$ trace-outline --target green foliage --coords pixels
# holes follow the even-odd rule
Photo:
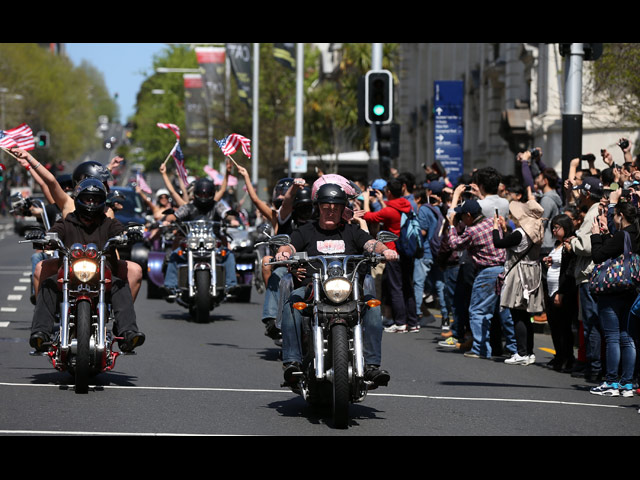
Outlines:
[[[640,124],[640,111],[638,107],[640,100],[640,43],[605,43],[603,47],[603,55],[593,63],[593,86],[595,91],[605,95],[608,103],[615,106],[620,110],[621,116],[624,120],[633,124]]]
[[[111,101],[101,76],[94,68],[86,64],[75,68],[65,56],[57,56],[35,44],[0,44],[0,86],[8,89],[5,104],[6,125],[1,128],[12,128],[24,122],[28,124],[36,134],[40,129],[50,132],[51,144],[49,149],[35,150],[34,155],[44,162],[72,161],[99,142],[95,136],[98,115],[103,114],[117,115],[117,107],[115,102]],[[14,99],[16,94],[21,95],[22,99]]]

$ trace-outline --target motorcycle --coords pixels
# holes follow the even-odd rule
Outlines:
[[[145,244],[147,248],[146,274],[147,288],[147,298],[152,299],[158,299],[165,297],[164,281],[164,277],[166,269],[166,259],[171,253],[173,244],[175,237],[175,229],[171,226],[165,226],[155,223],[150,226],[145,234]],[[149,238],[150,231],[158,231],[153,239]]]
[[[28,243],[41,244],[43,248],[51,248],[59,253],[63,263],[58,272],[58,286],[62,292],[59,317],[59,328],[51,342],[47,352],[31,352],[35,356],[47,356],[55,369],[62,371],[67,371],[75,377],[75,393],[87,393],[90,377],[114,369],[117,356],[135,354],[112,350],[113,342],[123,338],[113,336],[107,329],[107,324],[113,317],[109,296],[111,285],[111,271],[105,259],[111,249],[129,242],[127,234],[131,229],[139,230],[140,226],[129,226],[127,232],[108,240],[101,251],[92,243],[85,245],[77,243],[67,249],[55,233],[47,233],[44,238],[19,241],[19,243]]]
[[[183,306],[188,308],[192,317],[199,323],[206,323],[209,318],[209,312],[222,303],[226,298],[225,285],[225,266],[216,263],[217,254],[217,248],[227,241],[221,229],[221,222],[209,220],[193,220],[174,223],[184,235],[184,240],[181,245],[182,251],[186,253],[187,264],[178,264],[178,294],[175,300]]]
[[[254,239],[255,227],[242,228],[228,227],[224,230],[229,239],[228,249],[234,253],[236,264],[236,274],[238,281],[238,285],[229,292],[232,297],[241,302],[250,302],[252,287],[254,283],[255,271],[255,260],[256,254],[254,250]]]
[[[303,359],[302,368],[293,385],[285,383],[281,386],[291,388],[293,392],[302,395],[305,400],[311,404],[331,405],[333,422],[336,428],[347,428],[349,404],[363,402],[372,383],[365,380],[365,370],[362,323],[364,309],[378,307],[381,302],[377,299],[364,300],[359,270],[361,265],[374,265],[384,259],[383,255],[366,253],[362,255],[337,254],[318,256],[307,256],[306,252],[297,252],[288,260],[270,262],[270,265],[297,268],[301,267],[313,272],[312,293],[305,302],[297,302],[292,306],[303,314],[303,332],[302,337]],[[269,244],[277,247],[290,244],[289,235],[277,235],[269,239]],[[377,240],[383,243],[399,238],[390,232],[383,231],[378,234]]]
[[[44,227],[44,231],[48,231],[51,227],[49,219],[47,215],[44,202],[41,200],[28,197],[23,197],[19,191],[10,197],[10,212],[16,219],[20,217],[27,217],[31,215],[31,209],[33,206],[38,207],[41,211],[40,215],[42,224],[34,225],[35,230],[40,230]],[[35,291],[32,272],[30,276],[30,302],[35,305]],[[40,259],[51,258],[58,253],[50,250],[40,252]],[[28,235],[31,229],[27,227],[26,234]]]

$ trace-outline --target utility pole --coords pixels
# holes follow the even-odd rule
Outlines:
[[[259,176],[258,173],[259,143],[259,115],[258,111],[259,95],[259,78],[260,60],[259,56],[260,46],[259,42],[253,44],[254,49],[253,82],[253,113],[252,136],[252,183],[257,185]]]
[[[562,178],[568,178],[569,168],[571,160],[578,157],[582,154],[582,136],[583,132],[582,123],[582,86],[583,64],[585,53],[583,43],[570,43],[570,53],[565,57],[565,100],[564,111],[562,117]]]

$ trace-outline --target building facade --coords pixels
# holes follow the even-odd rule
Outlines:
[[[422,172],[421,164],[433,164],[435,156],[434,121],[434,81],[462,80],[464,86],[463,119],[463,172],[491,165],[503,174],[516,174],[516,152],[535,147],[542,147],[544,162],[562,173],[562,116],[564,108],[565,58],[559,54],[559,44],[528,43],[400,43],[401,59],[397,72],[396,99],[396,120],[400,125],[400,154],[395,166],[401,171]],[[616,144],[619,138],[626,137],[636,144],[638,140],[637,126],[623,124],[616,119],[616,112],[603,106],[589,90],[587,79],[592,62],[584,61],[583,66],[583,124],[582,153],[595,153],[597,159],[596,168],[606,168],[599,155],[602,147],[612,151],[616,162],[622,164],[622,154]]]

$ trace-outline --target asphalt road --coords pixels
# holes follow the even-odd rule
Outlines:
[[[260,317],[263,297],[254,292],[250,303],[224,303],[213,312],[210,324],[195,324],[182,307],[159,300],[147,300],[145,284],[136,303],[139,325],[148,338],[136,355],[120,357],[113,372],[98,375],[88,395],[74,394],[72,376],[54,370],[45,357],[29,355],[28,337],[33,309],[28,299],[31,246],[17,244],[18,238],[0,222],[0,435],[158,435],[343,436],[538,436],[634,435],[638,434],[640,398],[602,398],[588,393],[593,384],[542,367],[552,357],[550,335],[535,334],[537,364],[524,367],[504,365],[503,359],[469,359],[459,353],[438,347],[439,330],[434,322],[414,334],[383,334],[383,366],[391,372],[390,386],[371,391],[363,403],[350,406],[351,421],[348,430],[333,430],[329,412],[310,408],[303,399],[280,387],[282,372],[278,348],[263,333]]]

